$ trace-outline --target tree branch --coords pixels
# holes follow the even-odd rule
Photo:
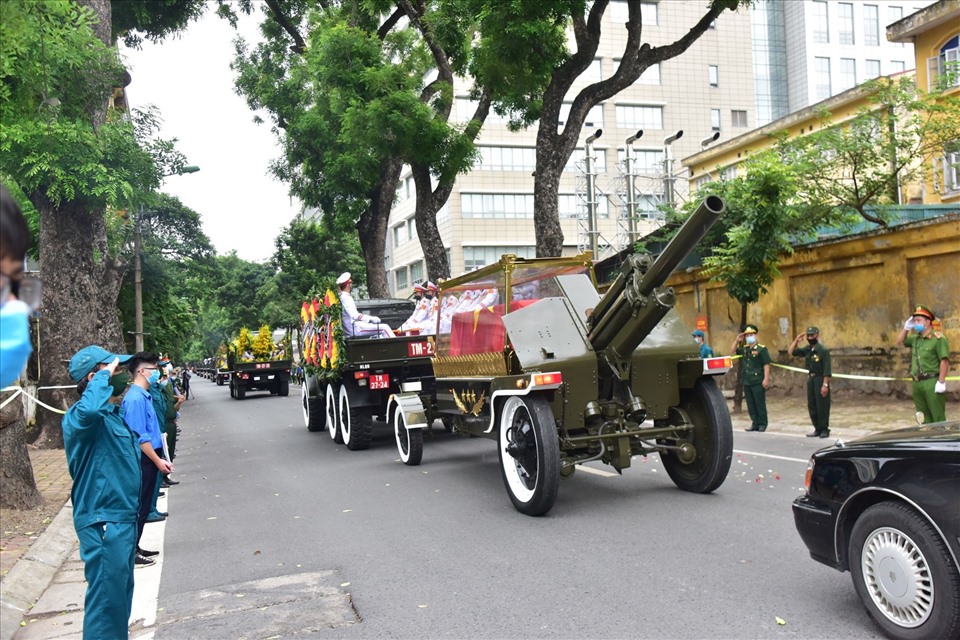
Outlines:
[[[293,53],[301,55],[305,52],[306,46],[304,40],[295,27],[284,13],[279,5],[278,0],[266,0],[266,4],[277,23],[285,30],[295,43],[289,48]]]
[[[398,7],[384,23],[380,27],[377,32],[378,37],[382,42],[393,28],[406,13],[403,7]]]

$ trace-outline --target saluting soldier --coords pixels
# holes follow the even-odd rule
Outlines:
[[[797,335],[788,350],[793,356],[805,356],[805,366],[808,372],[807,389],[808,411],[815,431],[806,436],[825,438],[829,437],[829,419],[831,400],[829,389],[831,374],[831,358],[829,350],[820,343],[818,326],[809,326],[804,333]],[[798,347],[805,335],[808,346]]]
[[[746,397],[748,410],[751,420],[751,427],[745,431],[765,431],[768,425],[768,420],[765,399],[765,392],[770,384],[770,366],[772,359],[766,347],[758,343],[757,338],[758,329],[754,324],[748,324],[742,333],[738,334],[731,348],[732,352],[742,357],[742,368],[744,395]]]
[[[911,348],[911,360],[912,394],[918,416],[922,413],[924,423],[946,421],[945,409],[946,405],[946,378],[949,368],[949,348],[947,340],[940,331],[934,331],[932,327],[935,315],[927,306],[917,305],[898,336],[897,345],[905,345]]]

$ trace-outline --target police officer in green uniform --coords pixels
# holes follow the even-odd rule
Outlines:
[[[757,342],[757,326],[748,323],[742,333],[738,334],[731,348],[732,352],[742,357],[742,370],[744,394],[747,401],[748,411],[751,418],[751,427],[745,431],[765,431],[768,425],[768,420],[765,399],[765,391],[769,386],[770,365],[772,360],[766,347]]]
[[[924,423],[945,421],[946,393],[946,378],[949,368],[949,348],[947,340],[941,332],[933,330],[932,324],[935,319],[934,313],[927,306],[917,305],[898,336],[897,345],[905,345],[911,349],[911,360],[912,394],[918,416],[922,413]]]
[[[798,334],[788,349],[792,356],[805,356],[805,366],[808,373],[807,390],[808,411],[815,431],[806,436],[825,438],[829,437],[829,417],[831,400],[829,392],[830,380],[832,374],[830,352],[819,341],[819,329],[815,326],[809,326],[804,333]],[[799,347],[799,343],[805,336],[809,346]]]

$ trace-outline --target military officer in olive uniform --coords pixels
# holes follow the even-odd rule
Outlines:
[[[741,356],[743,361],[742,368],[744,395],[747,401],[748,410],[751,420],[751,427],[745,431],[765,431],[768,425],[768,420],[765,399],[765,390],[770,386],[770,366],[772,359],[766,347],[757,342],[757,327],[752,324],[748,324],[742,333],[738,334],[731,348],[735,354]]]
[[[922,413],[924,423],[946,421],[946,377],[949,370],[949,348],[947,340],[941,332],[932,330],[932,322],[936,319],[934,314],[927,306],[917,305],[898,336],[897,345],[905,345],[911,348],[911,360],[912,394],[918,416]]]
[[[832,374],[830,352],[819,341],[819,329],[815,326],[809,326],[805,332],[796,336],[788,351],[792,356],[805,356],[805,366],[808,372],[807,391],[808,411],[815,431],[806,436],[825,438],[829,437],[829,417],[831,400],[829,392],[830,379]],[[808,346],[798,347],[805,335]]]

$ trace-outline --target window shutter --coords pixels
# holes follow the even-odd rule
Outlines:
[[[939,57],[935,56],[927,59],[927,69],[928,85],[927,90],[933,92],[937,84],[937,79],[939,75]]]

